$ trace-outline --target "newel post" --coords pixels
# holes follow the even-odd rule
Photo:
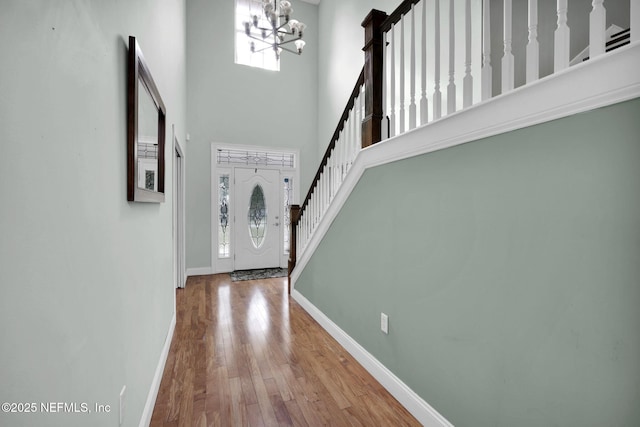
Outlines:
[[[296,264],[297,254],[297,225],[299,221],[300,217],[300,205],[290,205],[290,241],[288,265],[288,293],[291,294],[291,274]]]
[[[365,112],[362,124],[362,149],[382,140],[382,130],[383,108],[382,102],[383,96],[383,34],[381,26],[387,17],[386,13],[378,10],[372,9],[362,23],[365,30],[365,43],[363,50],[365,53],[364,76],[365,94]]]

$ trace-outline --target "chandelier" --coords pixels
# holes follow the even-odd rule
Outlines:
[[[262,8],[263,16],[253,15],[251,23],[248,21],[244,22],[245,34],[251,39],[250,44],[250,48],[252,53],[260,52],[271,48],[275,53],[276,59],[279,59],[282,50],[301,55],[306,42],[302,40],[305,24],[294,19],[290,19],[293,9],[289,0],[281,0],[278,5],[277,0],[263,0]],[[285,46],[292,43],[295,45],[296,51]]]

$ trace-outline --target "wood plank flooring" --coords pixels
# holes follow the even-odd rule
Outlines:
[[[185,288],[177,290],[177,315],[175,331],[150,426],[324,426],[408,426],[421,425],[408,412],[286,293],[286,278],[269,279],[256,281],[231,282],[228,274],[190,277]]]

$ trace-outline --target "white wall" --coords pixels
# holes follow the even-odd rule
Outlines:
[[[172,201],[171,123],[183,136],[186,122],[185,81],[185,0],[131,0],[124,2],[93,0],[4,0],[0,8],[0,136],[0,325],[1,402],[69,402],[112,405],[110,414],[0,414],[0,425],[118,426],[118,395],[123,385],[127,385],[125,426],[138,425],[174,310],[172,247]],[[136,35],[167,108],[167,202],[159,205],[126,202],[126,74],[127,36]]]
[[[304,37],[306,44],[304,53],[300,56],[282,53],[280,72],[267,71],[234,63],[234,1],[190,0],[187,4],[188,129],[190,136],[187,175],[187,268],[211,268],[211,172],[210,157],[211,143],[254,145],[269,147],[288,148],[300,150],[301,193],[304,197],[318,166],[317,145],[318,33],[317,6],[297,1],[292,2],[295,18],[308,24]]]

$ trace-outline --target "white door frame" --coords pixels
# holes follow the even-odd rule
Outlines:
[[[211,176],[210,180],[211,192],[210,207],[211,235],[211,267],[213,273],[219,273],[230,272],[234,270],[233,254],[235,249],[231,240],[230,255],[227,259],[218,256],[218,215],[217,211],[218,197],[218,184],[220,175],[228,174],[230,178],[230,197],[234,198],[235,188],[233,181],[235,174],[235,168],[243,168],[274,169],[280,171],[280,183],[286,176],[293,180],[293,191],[291,204],[298,204],[300,199],[300,175],[299,171],[300,157],[299,149],[277,148],[259,146],[226,144],[211,142]],[[233,164],[217,165],[217,149],[245,150],[249,152],[263,152],[289,154],[294,154],[294,168],[275,165],[253,165]],[[280,258],[280,266],[286,268],[288,264],[288,255],[281,249]],[[232,219],[236,213],[233,208],[235,203],[231,200],[229,208],[230,227],[234,226]],[[279,203],[279,217],[284,220],[284,212],[283,203]],[[230,230],[230,235],[234,236],[234,230]],[[279,193],[283,198],[283,189]]]
[[[173,171],[173,239],[174,242],[173,249],[175,287],[184,289],[186,281],[186,273],[185,234],[185,193],[186,187],[185,158],[183,149],[175,134],[175,124],[173,127],[173,147],[172,151]]]

